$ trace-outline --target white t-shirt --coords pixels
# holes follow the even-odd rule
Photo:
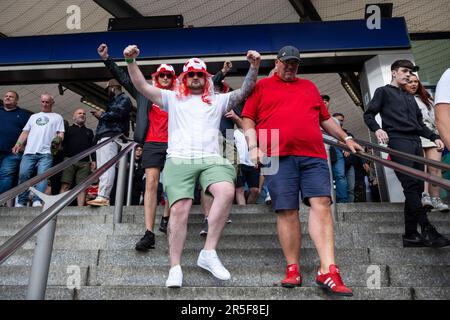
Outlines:
[[[244,133],[237,129],[237,130],[234,131],[234,134],[235,144],[239,155],[240,163],[249,166],[256,166],[251,162],[248,150],[248,147],[246,139]]]
[[[208,104],[202,101],[200,95],[192,95],[178,100],[176,92],[165,90],[161,90],[163,104],[163,108],[168,111],[169,116],[168,125],[168,158],[174,157],[178,158],[193,159],[215,156],[221,156],[221,152],[219,146],[218,135],[220,134],[219,127],[221,118],[225,114],[229,99],[230,93],[224,94],[217,94],[212,97],[212,104]]]
[[[444,103],[449,104],[450,102],[450,68],[448,68],[441,77],[437,85],[436,90],[434,102],[435,106],[436,105],[440,103]]]
[[[48,113],[40,112],[31,116],[22,131],[29,131],[29,133],[25,149],[24,154],[37,154],[35,153],[47,154],[51,154],[51,142],[56,136],[58,132],[64,132],[64,122],[62,116],[56,113]]]

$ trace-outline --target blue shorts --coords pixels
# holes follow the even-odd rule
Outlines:
[[[276,174],[265,176],[267,184],[272,201],[272,206],[275,211],[299,209],[299,192],[303,201],[308,206],[310,206],[309,198],[317,197],[329,197],[331,203],[331,190],[330,173],[327,160],[320,158],[296,156],[279,157],[279,169]]]

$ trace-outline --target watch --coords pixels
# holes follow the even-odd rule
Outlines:
[[[344,141],[347,141],[353,139],[353,137],[352,136],[348,136],[344,138]]]

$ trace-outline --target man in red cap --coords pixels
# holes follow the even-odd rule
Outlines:
[[[163,169],[166,158],[168,135],[168,116],[167,112],[149,100],[138,91],[134,86],[128,74],[124,71],[109,57],[107,44],[101,44],[98,49],[99,54],[108,69],[115,77],[137,101],[137,106],[136,129],[134,135],[134,140],[143,144],[142,166],[145,170],[146,180],[144,198],[144,212],[146,231],[143,237],[136,244],[135,249],[139,251],[146,251],[155,247],[155,240],[154,227],[157,203],[157,193],[160,173]],[[172,90],[175,88],[176,78],[175,72],[172,66],[167,64],[161,64],[152,75],[152,81],[155,87],[168,90]],[[161,220],[160,231],[166,233],[169,216],[168,204],[166,203],[164,214]]]
[[[205,63],[197,58],[189,59],[183,67],[183,72],[179,77],[179,83],[175,91],[162,90],[147,83],[135,61],[140,52],[136,45],[126,47],[124,51],[129,73],[134,84],[141,93],[168,111],[169,115],[169,127],[168,156],[165,164],[164,187],[167,194],[171,211],[171,217],[169,221],[169,247],[171,268],[166,283],[166,287],[182,287],[181,257],[186,237],[188,216],[194,197],[195,180],[198,178],[203,190],[211,194],[214,198],[208,217],[209,228],[204,248],[200,253],[197,265],[209,271],[218,279],[227,280],[232,276],[222,264],[215,250],[229,214],[234,196],[235,171],[230,162],[221,156],[219,148],[219,124],[223,116],[251,93],[256,82],[261,57],[257,51],[249,51],[246,56],[251,66],[241,88],[230,93],[222,94],[215,94],[211,76],[207,71]]]
[[[278,170],[262,171],[265,176],[272,201],[272,206],[277,214],[277,225],[279,240],[287,263],[286,276],[281,282],[282,286],[291,288],[302,284],[299,266],[301,239],[301,233],[299,215],[299,192],[301,192],[302,201],[310,207],[309,220],[309,233],[317,249],[320,259],[320,265],[316,279],[317,284],[334,294],[343,295],[352,295],[352,291],[344,285],[335,263],[334,250],[333,222],[330,209],[331,199],[331,187],[328,164],[320,126],[333,136],[344,142],[353,151],[363,149],[350,138],[330,116],[315,85],[308,80],[296,78],[301,56],[298,49],[287,45],[279,51],[276,61],[276,72],[273,76],[260,80],[246,103],[242,113],[244,130],[247,137],[251,159],[256,162],[264,153],[271,157],[272,169],[276,169],[274,163],[278,163]]]

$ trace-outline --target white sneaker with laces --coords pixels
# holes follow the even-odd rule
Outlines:
[[[42,207],[42,204],[40,200],[35,200],[34,202],[33,200],[32,207]]]
[[[431,197],[426,193],[423,193],[422,196],[421,203],[422,201],[422,206],[427,209],[433,209],[434,206],[433,205]]]
[[[444,212],[449,211],[449,208],[447,204],[443,203],[441,199],[438,197],[434,197],[430,199],[435,210],[440,210],[438,211]]]
[[[202,250],[199,255],[197,262],[198,266],[210,272],[217,278],[221,280],[230,280],[231,276],[227,269],[223,266],[215,250]]]
[[[180,288],[182,285],[183,276],[182,272],[181,267],[180,265],[176,265],[169,270],[169,274],[167,279],[166,282],[166,287],[171,288]]]

